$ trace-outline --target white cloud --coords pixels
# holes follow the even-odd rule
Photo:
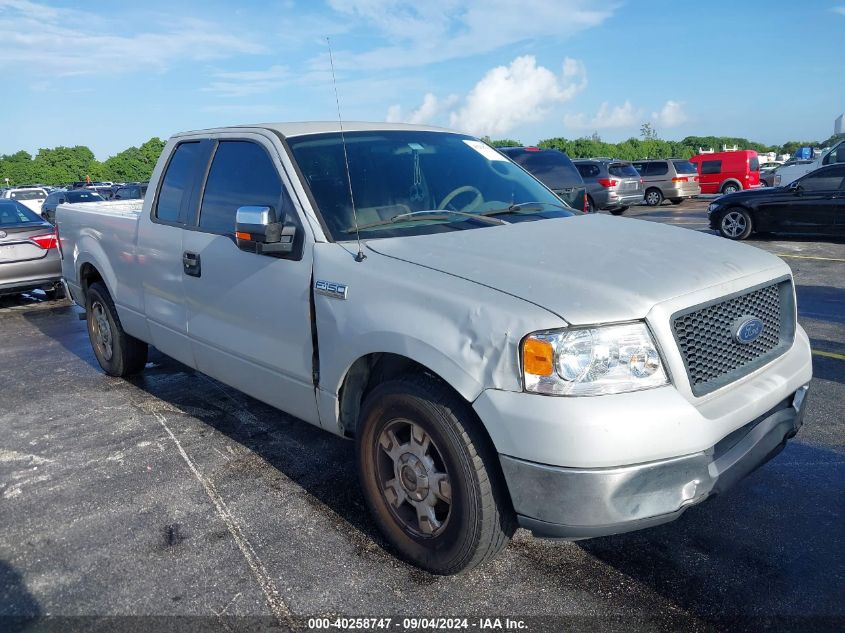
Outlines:
[[[0,31],[4,34],[0,41],[0,73],[17,75],[28,74],[64,76],[102,73],[159,72],[180,61],[203,61],[223,58],[238,53],[261,53],[266,48],[251,38],[242,36],[201,19],[169,17],[161,29],[148,28],[126,35],[124,25],[116,18],[101,14],[93,16],[76,10],[61,9],[26,0],[0,0]]]
[[[577,129],[590,129],[594,130],[612,128],[631,127],[641,123],[645,115],[641,109],[635,109],[631,102],[626,100],[623,105],[611,107],[608,102],[603,102],[599,108],[595,116],[591,117],[583,113],[564,115],[564,123],[568,128]]]
[[[682,103],[671,100],[667,100],[659,112],[652,112],[652,119],[658,128],[670,128],[679,126],[688,121],[689,119],[688,115],[684,112]]]
[[[450,126],[477,135],[502,134],[524,123],[542,120],[554,105],[568,101],[587,86],[586,69],[581,62],[567,58],[559,75],[544,67],[538,66],[534,57],[528,55],[515,58],[509,66],[499,66],[488,71],[469,93],[460,108],[450,114]]]
[[[841,6],[833,7],[831,10],[842,15],[845,15],[845,5]]]
[[[437,118],[454,106],[459,100],[458,95],[450,95],[443,99],[438,99],[433,93],[427,93],[424,97],[422,104],[407,116],[404,115],[401,106],[397,105],[390,106],[386,117],[386,122],[403,122],[415,124],[428,124],[433,122]]]
[[[600,0],[521,0],[429,0],[422,2],[403,0],[330,0],[329,5],[371,36],[381,37],[385,44],[364,52],[335,51],[335,62],[338,68],[358,70],[415,67],[471,56],[508,47],[522,41],[551,37],[559,40],[600,24],[610,17],[616,9],[616,4]],[[327,55],[321,55],[311,61],[313,66],[322,67],[328,64]]]

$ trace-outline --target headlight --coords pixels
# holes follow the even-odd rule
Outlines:
[[[588,328],[577,328],[533,333],[523,340],[522,349],[523,371],[526,391],[550,395],[575,396],[599,395],[635,391],[668,384],[667,375],[657,349],[645,324],[635,323]]]

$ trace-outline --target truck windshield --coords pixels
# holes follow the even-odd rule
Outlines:
[[[355,226],[350,195],[350,181],[357,217],[362,237],[378,238],[480,228],[492,225],[488,218],[478,218],[488,211],[507,209],[522,203],[538,203],[528,208],[514,207],[513,212],[496,215],[506,222],[516,222],[573,215],[558,198],[536,180],[494,149],[471,137],[445,132],[415,131],[346,132],[345,137],[350,179],[348,181],[340,133],[308,135],[289,139],[288,143],[331,237],[338,241],[354,239]],[[439,209],[458,213],[404,215]]]

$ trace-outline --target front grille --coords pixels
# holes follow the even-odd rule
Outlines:
[[[791,346],[795,332],[794,302],[791,281],[786,279],[679,312],[672,316],[673,331],[686,368],[693,394],[699,397],[750,373],[778,356]],[[762,320],[763,330],[757,339],[749,343],[738,342],[734,337],[737,324],[743,321],[743,317],[752,317]]]

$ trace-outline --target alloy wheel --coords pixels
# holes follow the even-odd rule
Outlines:
[[[419,425],[406,419],[396,419],[387,424],[378,437],[378,445],[375,457],[379,489],[391,512],[403,529],[418,537],[434,537],[444,532],[451,513],[452,499],[451,480],[440,451],[428,433]]]
[[[94,301],[91,306],[92,316],[92,327],[94,335],[94,339],[99,350],[105,360],[110,361],[113,355],[113,339],[111,327],[104,307],[99,301]]]
[[[746,219],[742,213],[735,211],[731,211],[722,218],[721,225],[722,232],[727,236],[732,238],[736,238],[743,234],[747,228],[747,223]]]

